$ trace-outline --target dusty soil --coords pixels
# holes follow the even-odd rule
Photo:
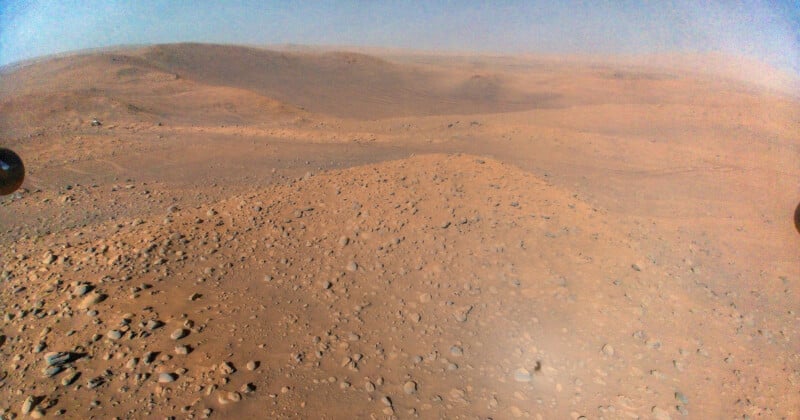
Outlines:
[[[392,418],[797,418],[800,414],[800,238],[792,223],[800,192],[800,104],[793,96],[719,76],[672,69],[524,57],[367,55],[356,53],[271,51],[240,47],[183,44],[52,58],[0,71],[0,127],[3,145],[20,153],[29,172],[23,190],[0,200],[0,417],[90,418]]]

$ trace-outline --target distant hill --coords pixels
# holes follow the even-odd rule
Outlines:
[[[425,116],[491,114],[607,103],[609,99],[640,104],[684,102],[688,99],[686,90],[673,88],[677,80],[696,78],[703,81],[693,89],[731,89],[746,92],[765,88],[787,93],[797,80],[753,63],[746,65],[717,56],[689,57],[683,60],[664,55],[642,63],[642,59],[559,57],[403,54],[389,51],[385,54],[370,50],[370,54],[295,47],[276,50],[243,46],[187,43],[149,46],[130,46],[46,57],[3,67],[0,80],[0,123],[3,127],[43,125],[49,120],[80,125],[93,116],[156,122],[164,120],[192,121],[198,116],[211,123],[255,123],[275,118],[276,113],[307,113],[361,120]],[[760,76],[747,80],[744,73]]]

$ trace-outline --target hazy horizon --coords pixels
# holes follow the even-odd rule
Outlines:
[[[159,0],[132,3],[116,1],[68,1],[52,4],[42,1],[13,1],[0,3],[0,65],[57,53],[119,45],[182,42],[205,42],[227,44],[262,45],[292,44],[318,46],[380,47],[428,51],[449,51],[511,54],[640,55],[671,53],[719,53],[755,59],[796,75],[800,74],[800,5],[793,2],[746,1],[699,5],[686,1],[659,2],[655,4],[568,2],[560,5],[543,2],[505,2],[501,3],[436,1],[410,5],[400,2],[328,2],[309,4],[274,2],[244,2],[220,5],[209,2],[178,3]]]

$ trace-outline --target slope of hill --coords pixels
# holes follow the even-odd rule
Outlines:
[[[8,363],[0,390],[14,411],[30,398],[36,410],[79,418],[106,411],[137,417],[215,413],[224,417],[267,414],[279,417],[396,415],[451,418],[553,416],[570,412],[591,417],[658,416],[677,410],[701,417],[739,411],[718,397],[733,392],[743,400],[759,395],[775,402],[774,413],[793,411],[789,377],[781,379],[781,364],[753,363],[753,353],[771,361],[776,349],[760,340],[731,342],[731,336],[757,337],[756,329],[737,319],[724,301],[695,293],[687,280],[671,276],[617,230],[617,222],[561,190],[507,165],[477,157],[431,155],[318,175],[194,208],[171,207],[158,217],[114,221],[90,230],[79,229],[42,241],[22,241],[10,246],[3,274],[4,330],[2,351]]]

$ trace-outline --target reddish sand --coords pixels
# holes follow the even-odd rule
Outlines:
[[[51,58],[6,69],[0,74],[0,145],[17,150],[29,170],[23,190],[0,201],[0,416],[61,414],[64,418],[241,418],[566,418],[797,418],[800,414],[800,238],[792,223],[800,191],[800,103],[789,94],[698,71],[525,57],[447,56],[275,51],[229,46],[182,44]],[[51,352],[69,353],[61,363]]]

